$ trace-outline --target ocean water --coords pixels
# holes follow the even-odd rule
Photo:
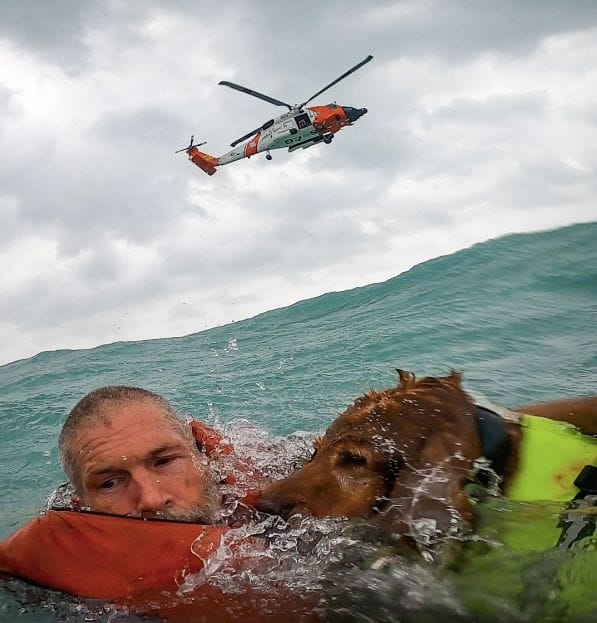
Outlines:
[[[302,440],[324,429],[355,397],[369,389],[395,385],[397,366],[420,375],[446,373],[452,368],[462,371],[466,387],[506,406],[597,393],[597,224],[593,222],[540,233],[511,235],[479,244],[460,252],[425,262],[388,281],[342,292],[328,294],[246,320],[184,337],[110,344],[87,350],[47,352],[0,367],[0,492],[0,539],[6,536],[42,509],[46,496],[64,479],[55,446],[62,421],[75,402],[90,389],[107,384],[131,384],[149,388],[169,398],[181,412],[231,432],[249,425],[257,434],[277,441],[297,432]],[[56,607],[58,596],[22,600],[29,588],[0,588],[0,617],[30,621],[79,620],[80,611]],[[397,570],[374,590],[382,605],[368,615],[370,620],[410,620],[382,604],[384,595],[395,594],[400,575]],[[561,620],[530,617],[503,601],[503,620]],[[441,594],[441,603],[458,621],[462,615],[457,596]],[[352,578],[346,569],[342,577],[359,585],[363,594],[373,591],[359,575]],[[419,600],[411,609],[422,620],[434,620]],[[525,520],[527,509],[509,509]],[[353,608],[367,610],[368,596]],[[421,586],[427,585],[426,570],[420,568]],[[105,620],[94,611],[95,620]]]

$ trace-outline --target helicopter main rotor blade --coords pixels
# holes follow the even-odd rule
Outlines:
[[[373,59],[373,55],[368,55],[365,59],[357,64],[333,81],[319,91],[313,95],[298,107],[301,108],[318,96],[354,72]]]
[[[231,143],[231,147],[234,147],[240,143],[250,138],[263,129],[261,126],[250,132],[238,139]]]
[[[284,106],[291,110],[294,108],[289,104],[246,87],[227,81],[221,81],[217,84],[223,85],[253,96],[278,106]]]

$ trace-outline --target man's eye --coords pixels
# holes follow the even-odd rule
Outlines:
[[[154,465],[154,466],[159,467],[167,465],[171,463],[175,460],[176,457],[166,456],[168,457],[160,457],[155,460]]]
[[[107,490],[113,489],[116,485],[117,483],[117,479],[113,478],[114,479],[109,479],[100,483],[99,487],[102,489]]]

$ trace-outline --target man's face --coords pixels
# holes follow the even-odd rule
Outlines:
[[[81,504],[97,511],[122,515],[132,514],[147,517],[163,517],[177,519],[208,519],[214,502],[210,499],[211,483],[209,473],[198,464],[196,452],[166,418],[160,407],[150,400],[139,399],[132,402],[119,401],[107,404],[102,412],[104,421],[85,426],[75,437],[73,446],[77,457],[78,492]]]

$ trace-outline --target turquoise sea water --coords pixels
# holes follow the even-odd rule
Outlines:
[[[48,352],[0,367],[0,492],[0,537],[6,536],[39,511],[46,497],[63,479],[55,444],[65,414],[89,389],[106,384],[132,384],[147,387],[169,398],[181,412],[232,431],[242,421],[279,437],[298,431],[319,432],[362,391],[394,385],[396,366],[421,374],[444,374],[452,367],[464,373],[466,387],[506,406],[597,393],[597,222],[541,233],[512,235],[480,244],[454,254],[428,261],[386,282],[322,296],[236,323],[180,338],[111,344],[88,350]],[[33,605],[20,614],[23,620],[60,620],[61,615]],[[10,619],[19,610],[11,593],[0,593],[0,612]],[[373,620],[394,620],[381,615]]]

